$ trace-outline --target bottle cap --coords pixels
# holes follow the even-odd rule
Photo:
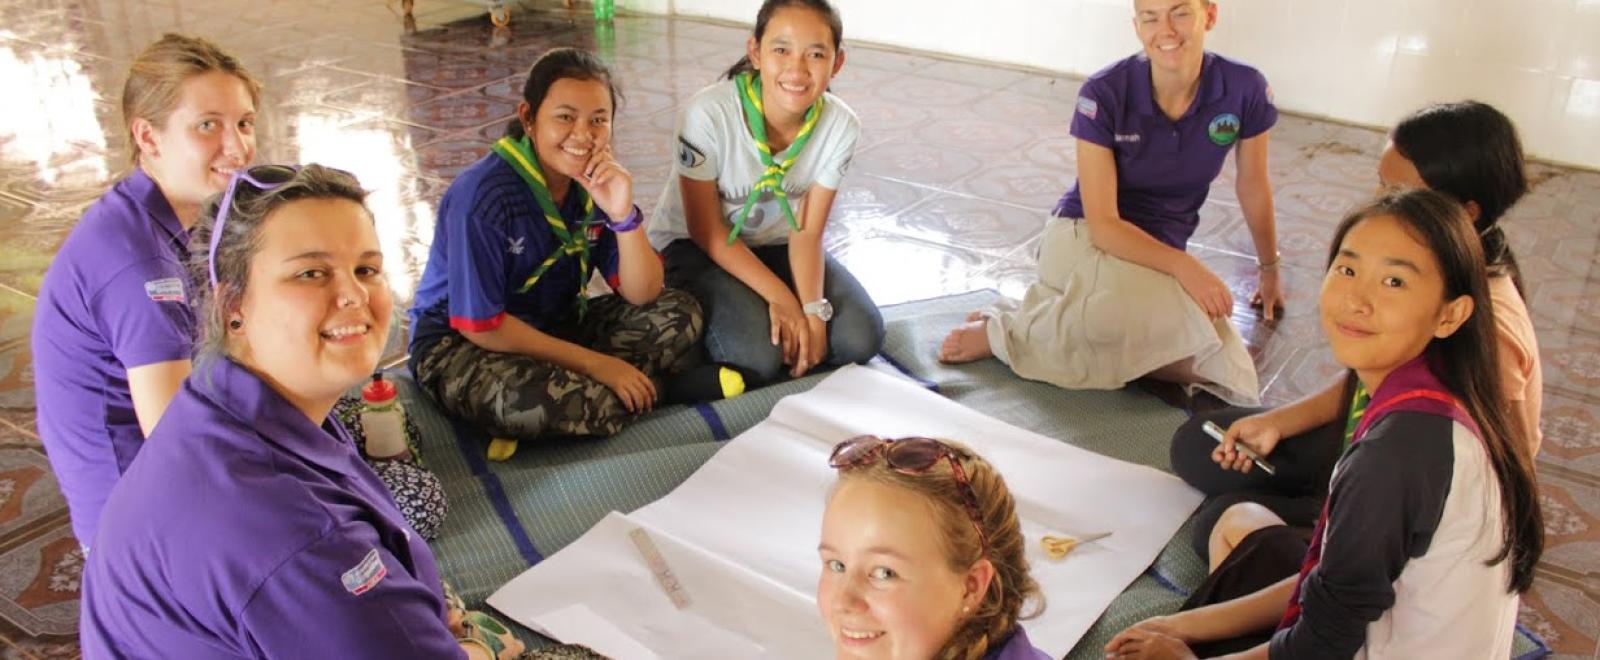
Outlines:
[[[362,390],[362,400],[368,403],[382,403],[390,401],[396,398],[398,393],[397,386],[383,378],[382,373],[374,373],[373,378]]]

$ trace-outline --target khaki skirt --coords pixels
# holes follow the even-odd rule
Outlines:
[[[1022,301],[1004,300],[985,310],[990,350],[1020,376],[1070,389],[1116,389],[1156,369],[1192,358],[1192,371],[1206,382],[1200,386],[1234,405],[1258,405],[1259,388],[1256,370],[1240,335],[1227,319],[1211,320],[1172,276],[1104,253],[1092,244],[1087,225],[1079,219],[1050,218],[1042,236],[1039,255],[1039,279],[1029,287]]]

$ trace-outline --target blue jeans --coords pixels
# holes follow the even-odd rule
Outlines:
[[[705,252],[688,239],[679,239],[664,249],[666,285],[689,291],[700,303],[706,319],[704,339],[709,360],[742,368],[758,387],[783,378],[786,372],[780,348],[771,343],[769,304],[754,290],[716,264]],[[883,320],[874,302],[856,279],[842,265],[825,253],[824,294],[835,311],[828,325],[828,352],[822,365],[830,367],[867,362],[881,350],[885,335]],[[794,286],[787,245],[750,247],[757,258],[793,290]]]

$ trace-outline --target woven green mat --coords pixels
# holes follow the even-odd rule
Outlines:
[[[525,443],[509,461],[489,464],[483,457],[487,439],[481,432],[446,419],[402,372],[396,373],[408,411],[421,428],[421,455],[444,485],[451,509],[441,537],[431,543],[443,575],[472,607],[481,607],[487,595],[540,559],[572,542],[612,510],[628,512],[666,495],[709,459],[726,440],[761,422],[780,398],[811,389],[825,373],[753,391],[731,400],[700,407],[673,406],[650,414],[615,437],[604,440]],[[1186,415],[1137,390],[1071,391],[1018,378],[995,359],[953,367],[938,363],[935,356],[943,336],[969,313],[996,297],[994,292],[982,291],[883,308],[888,333],[882,357],[873,363],[877,368],[906,373],[939,393],[984,414],[1103,455],[1170,471],[1168,445],[1173,432]],[[1174,613],[1205,574],[1205,565],[1188,546],[1192,523],[1180,529],[1152,566],[1119,596],[1067,657],[1100,658],[1102,646],[1118,631],[1148,616]],[[1519,629],[1513,657],[1538,657],[1543,646]],[[526,629],[518,632],[532,647],[549,643]]]

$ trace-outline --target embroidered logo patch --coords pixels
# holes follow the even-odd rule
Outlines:
[[[144,289],[151,300],[159,302],[177,302],[182,303],[187,302],[182,279],[173,277],[153,280],[144,282]]]
[[[522,255],[525,249],[525,243],[526,237],[519,237],[515,238],[508,238],[508,246],[507,250],[509,254],[516,255]]]
[[[351,593],[358,596],[368,591],[382,581],[387,574],[387,570],[377,550],[373,548],[359,564],[344,573],[341,578],[343,586]]]
[[[700,166],[704,164],[706,159],[703,152],[688,142],[685,138],[679,137],[678,161],[680,166],[686,169],[692,169]]]
[[[1081,114],[1090,119],[1095,119],[1097,115],[1098,106],[1097,102],[1089,98],[1080,96],[1077,101],[1077,111]]]
[[[1208,137],[1217,145],[1226,147],[1237,141],[1240,128],[1240,120],[1237,115],[1230,113],[1222,113],[1213,118],[1208,126]]]
[[[1143,138],[1138,134],[1114,134],[1114,141],[1119,143],[1128,142],[1138,142]]]

